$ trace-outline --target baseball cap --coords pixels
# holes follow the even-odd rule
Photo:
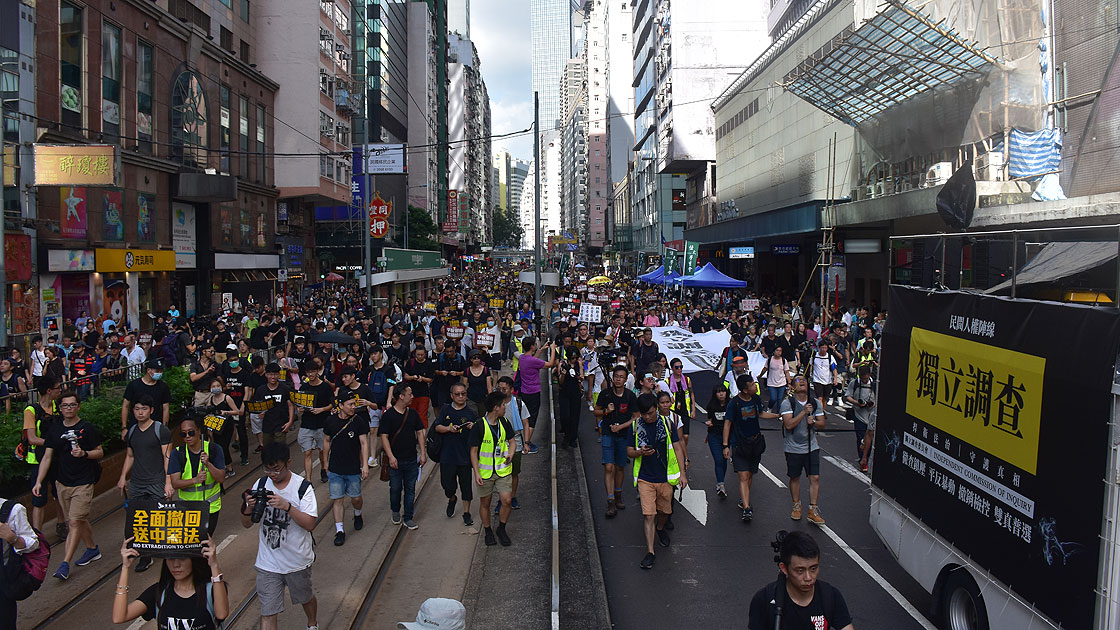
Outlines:
[[[514,324],[512,330],[515,332],[524,330],[521,324]]]
[[[466,630],[466,610],[463,604],[456,600],[445,598],[429,598],[421,605],[415,622],[400,622],[396,625],[398,630]]]
[[[150,357],[146,363],[146,367],[153,369],[160,370],[164,369],[164,362],[161,358],[157,357]]]
[[[747,363],[746,359],[744,357],[740,356],[736,356],[732,361],[733,366],[734,365],[743,365]]]

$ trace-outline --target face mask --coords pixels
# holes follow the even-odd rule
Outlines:
[[[236,369],[239,365],[239,362],[237,361],[230,361],[228,366],[232,369]]]
[[[156,372],[152,374],[152,378],[157,381],[161,380],[164,373],[160,372]]]
[[[211,394],[215,394],[215,395],[223,393],[223,390],[220,388],[211,388],[210,390]]]

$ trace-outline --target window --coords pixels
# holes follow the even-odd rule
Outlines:
[[[171,105],[171,114],[172,158],[180,161],[185,165],[203,168],[208,166],[208,110],[206,96],[198,75],[190,71],[180,73],[172,86]]]
[[[239,16],[241,20],[247,23],[250,21],[250,0],[239,0]]]
[[[333,79],[324,69],[320,69],[319,79],[320,89],[321,92],[326,95],[333,98]]]
[[[152,153],[152,140],[154,135],[152,110],[153,104],[153,47],[146,42],[138,41],[137,52],[137,131],[138,145],[141,150],[148,153]]]
[[[340,182],[345,181],[344,174],[345,167],[343,161],[335,161],[335,180]]]
[[[320,112],[320,135],[329,138],[333,138],[335,131],[335,121],[332,117],[323,112]]]
[[[121,63],[121,29],[109,23],[104,23],[102,29],[102,129],[107,141],[114,142],[118,140],[120,135],[120,105],[122,72]]]
[[[239,160],[240,165],[239,170],[241,178],[248,178],[248,157],[250,149],[249,140],[249,99],[245,96],[239,96],[239,142],[238,149],[240,153]]]
[[[257,179],[258,183],[265,183],[265,168],[266,164],[265,151],[265,120],[266,112],[264,106],[258,105],[256,109],[256,142],[257,164]]]
[[[231,122],[230,107],[231,92],[229,87],[225,85],[220,85],[220,164],[219,168],[220,172],[227,174],[231,173],[230,166]]]
[[[321,177],[331,177],[333,170],[332,159],[328,156],[324,155],[320,155],[320,173]]]
[[[228,7],[232,8],[231,0],[221,0],[222,4]]]
[[[219,40],[221,48],[222,48],[233,53],[232,36],[232,32],[223,26],[220,26],[220,36]]]
[[[82,78],[84,45],[83,10],[66,2],[60,2],[60,86],[61,122],[72,130],[80,130],[83,126],[83,111],[84,99]]]
[[[242,40],[240,43],[240,49],[239,56],[240,60],[246,63],[250,63],[250,47],[248,43]]]

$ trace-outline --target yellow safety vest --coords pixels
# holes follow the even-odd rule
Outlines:
[[[483,421],[485,426],[483,438],[479,453],[479,471],[482,479],[488,479],[496,472],[499,477],[506,477],[512,474],[512,460],[507,463],[503,454],[508,441],[503,425],[499,418],[498,425],[498,442],[495,444],[493,429],[485,419]]]
[[[519,354],[523,352],[523,347],[521,339],[514,337],[512,340],[516,349],[516,352],[513,357],[512,364],[514,372],[518,371],[519,363]]]
[[[761,395],[760,385],[759,381],[754,381],[755,390],[754,395]],[[724,386],[728,388],[729,392],[731,388],[729,379],[725,379],[723,382]]]
[[[684,379],[684,389],[683,391],[685,400],[683,409],[677,411],[687,417],[691,415],[692,405],[691,382],[687,375],[682,375]],[[674,407],[677,403],[677,392],[672,391],[670,381],[672,377],[670,376],[664,380],[665,384],[670,388],[669,393],[672,394]]]
[[[186,489],[179,489],[178,494],[179,498],[185,501],[206,501],[210,503],[210,513],[218,512],[221,507],[221,486],[213,477],[207,468],[205,481],[201,484],[196,484]],[[184,443],[183,447],[184,459],[184,469],[182,474],[184,479],[191,479],[195,477],[197,470],[192,469],[189,449]],[[209,454],[209,447],[211,443],[203,440],[203,451]],[[201,466],[201,456],[197,465]]]
[[[659,414],[659,421],[664,422],[666,429],[666,444],[668,457],[667,476],[669,484],[674,486],[679,484],[680,470],[671,439],[671,427],[669,419]],[[633,471],[634,485],[637,486],[641,464],[642,456],[634,457],[634,467]],[[634,431],[634,448],[639,449],[638,435],[637,431]],[[637,422],[644,422],[640,420]]]
[[[35,429],[35,433],[36,437],[42,438],[42,423],[44,419],[37,411],[41,409],[45,415],[46,410],[35,404],[29,404],[24,411],[31,409],[36,416]],[[36,453],[36,449],[41,447],[30,445],[25,458],[26,464],[35,465],[39,463],[38,455]]]

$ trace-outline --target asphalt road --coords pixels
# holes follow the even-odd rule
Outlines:
[[[600,448],[594,428],[596,419],[585,409],[580,425],[580,442],[610,611],[615,628],[745,628],[751,596],[778,575],[771,543],[779,530],[802,530],[811,533],[823,549],[821,579],[840,587],[854,618],[855,629],[921,629],[932,598],[899,567],[868,523],[870,499],[868,477],[828,459],[832,457],[852,463],[855,453],[855,437],[842,413],[828,413],[829,431],[822,432],[821,511],[834,535],[897,592],[904,603],[900,603],[835,540],[803,518],[800,522],[790,520],[791,497],[786,487],[785,466],[778,420],[762,420],[768,446],[761,464],[777,478],[777,483],[761,471],[752,482],[753,523],[743,523],[739,517],[737,480],[729,465],[726,482],[729,498],[722,500],[716,496],[713,459],[706,443],[703,413],[691,426],[689,486],[706,493],[706,525],[679,503],[674,503],[672,542],[668,550],[655,545],[658,561],[651,571],[640,570],[638,564],[646,553],[640,511],[631,475],[627,471],[624,492],[627,508],[607,521]],[[705,406],[716,378],[714,372],[691,375],[700,406]],[[803,507],[808,508],[808,482],[802,479]]]

